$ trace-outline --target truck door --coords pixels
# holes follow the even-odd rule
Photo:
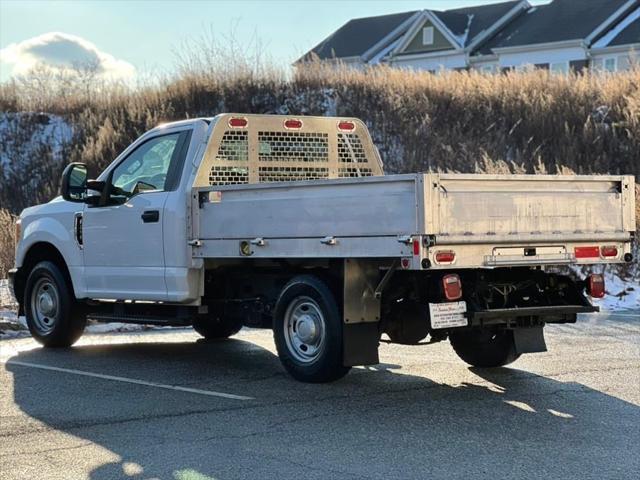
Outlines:
[[[168,196],[178,185],[190,139],[191,131],[182,129],[159,134],[143,141],[114,167],[112,182],[114,192],[107,206],[86,206],[83,215],[83,249],[87,294],[90,298],[156,300],[166,300],[167,290],[165,279],[165,256],[163,242],[163,210]]]

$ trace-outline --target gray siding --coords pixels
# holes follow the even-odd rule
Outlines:
[[[428,20],[416,33],[402,53],[422,53],[446,50],[450,50],[455,48],[438,29]],[[427,27],[434,27],[434,43],[431,45],[423,45],[423,29]]]

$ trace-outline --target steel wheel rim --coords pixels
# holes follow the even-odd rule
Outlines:
[[[286,310],[284,317],[284,336],[287,347],[292,356],[299,362],[307,364],[312,363],[318,359],[324,349],[326,341],[326,329],[324,316],[318,303],[310,297],[304,296],[297,298],[290,303]]]
[[[49,278],[39,278],[36,282],[32,291],[31,300],[31,311],[33,323],[38,332],[42,334],[47,334],[52,331],[58,319],[60,306],[60,297],[56,286]]]

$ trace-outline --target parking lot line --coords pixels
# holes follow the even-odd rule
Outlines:
[[[164,389],[184,392],[215,397],[219,397],[236,400],[254,400],[253,397],[244,396],[221,392],[184,387],[140,380],[85,371],[58,367],[14,360],[3,362],[9,365],[15,365],[45,370],[54,371],[114,381]]]

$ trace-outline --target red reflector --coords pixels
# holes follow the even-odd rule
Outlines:
[[[284,123],[284,127],[287,129],[298,129],[302,128],[302,121],[297,119],[287,119]]]
[[[594,298],[603,298],[605,295],[605,282],[603,274],[591,274],[588,278],[588,284],[587,286],[589,295]]]
[[[574,252],[576,258],[596,258],[600,256],[600,252],[598,246],[587,246],[583,247],[575,247]]]
[[[616,246],[602,246],[601,249],[601,255],[604,257],[617,257],[618,253],[618,250]]]
[[[239,117],[233,117],[229,119],[228,123],[229,127],[236,128],[243,128],[247,126],[249,121],[245,118]]]
[[[410,264],[410,260],[407,258],[402,258],[401,261],[401,265],[403,269],[405,269],[409,268]]]
[[[350,121],[340,121],[338,124],[338,129],[342,131],[351,131],[355,130],[355,123]]]
[[[420,240],[418,239],[414,239],[413,242],[413,254],[417,256],[418,255],[420,255]]]
[[[457,274],[450,274],[444,276],[442,280],[444,294],[446,299],[450,301],[460,299],[462,296],[462,288],[460,279]]]
[[[435,255],[435,259],[437,263],[452,263],[455,259],[455,252],[451,251],[438,251]]]

